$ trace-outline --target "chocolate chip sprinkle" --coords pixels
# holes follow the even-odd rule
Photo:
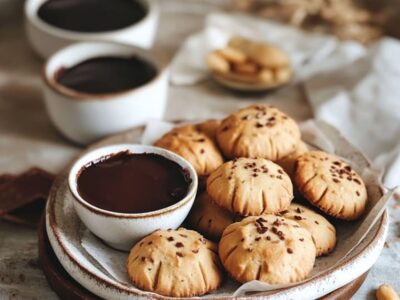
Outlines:
[[[292,252],[294,251],[290,248],[287,248],[287,252],[290,254],[294,253]]]
[[[193,249],[192,252],[196,254],[199,252],[199,249]]]
[[[172,241],[174,241],[174,238],[171,236],[166,239],[171,242]]]
[[[293,217],[297,220],[301,220],[304,218],[300,217],[302,216],[296,215]]]
[[[360,192],[358,191],[356,191],[356,195],[359,196],[360,196]]]
[[[302,238],[298,239],[302,242],[304,241],[304,238]]]
[[[176,252],[176,255],[180,257],[184,257],[184,254],[180,252]]]
[[[175,247],[180,248],[184,247],[184,244],[180,242],[177,242],[175,245]]]

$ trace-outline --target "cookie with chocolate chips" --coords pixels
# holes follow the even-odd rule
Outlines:
[[[339,219],[348,220],[354,220],[360,217],[364,213],[367,201],[367,189],[361,177],[346,163],[336,156],[328,154],[322,151],[311,151],[299,157],[296,162],[294,179],[297,187],[302,196],[308,200],[313,205],[317,207],[327,214]]]
[[[192,228],[201,233],[212,240],[219,240],[221,236],[224,229],[231,224],[237,219],[234,214],[218,206],[212,201],[207,192],[203,192],[201,195],[196,198],[194,205],[188,217],[188,222],[191,227]]]
[[[294,120],[276,108],[268,105],[252,105],[252,106],[242,109],[232,114],[223,120],[217,131],[217,141],[225,156],[229,158],[245,157],[256,158],[265,158],[274,161],[280,160],[287,156],[295,150],[300,141],[300,131],[298,126]]]
[[[300,226],[304,228],[310,232],[315,245],[317,253],[315,254],[318,256],[326,255],[333,251],[335,247],[336,243],[336,230],[334,226],[324,217],[316,212],[302,205],[292,202],[288,210],[279,213],[286,218],[296,221]]]
[[[207,180],[207,191],[213,201],[219,206],[241,216],[258,215],[265,213],[276,213],[284,210],[288,208],[293,197],[293,188],[292,183],[289,177],[280,166],[266,159],[260,158],[255,159],[251,158],[240,158],[225,163],[211,173]]]
[[[212,140],[204,133],[197,130],[195,126],[191,125],[176,128],[167,133],[154,143],[155,146],[167,149],[180,155],[191,163],[199,176],[207,176],[219,166],[223,163],[223,158],[220,152]]]
[[[264,215],[260,216],[247,217],[240,222],[232,224],[224,230],[219,246],[219,255],[222,263],[232,278],[242,283],[254,280],[259,280],[271,284],[283,284],[297,282],[306,278],[312,269],[314,265],[316,254],[316,249],[310,233],[295,222],[284,217],[272,215]]]
[[[129,278],[136,287],[170,297],[189,297],[202,295],[218,288],[222,282],[223,276],[217,253],[217,245],[205,239],[197,232],[181,228],[177,230],[158,230],[139,241],[132,249],[127,260],[127,269]]]

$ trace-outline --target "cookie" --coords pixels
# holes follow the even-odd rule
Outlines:
[[[249,59],[264,67],[271,68],[278,68],[290,66],[290,61],[288,56],[285,52],[278,48],[272,46],[265,43],[253,41],[242,37],[234,37],[229,41],[228,46],[238,50],[245,54]]]
[[[263,215],[259,216],[247,217],[240,222],[232,224],[225,229],[219,245],[219,255],[223,265],[233,279],[243,283],[253,280],[259,280],[271,284],[286,284],[300,281],[306,278],[312,269],[314,265],[316,254],[316,250],[310,233],[292,220],[272,215]]]
[[[366,187],[361,177],[346,163],[339,158],[321,151],[311,151],[299,157],[296,162],[294,179],[297,187],[301,195],[309,201],[313,205],[317,207],[327,214],[339,219],[348,220],[354,220],[360,217],[364,213],[367,201],[367,192]]]
[[[288,175],[292,178],[294,174],[294,171],[295,163],[298,157],[309,151],[308,150],[307,145],[302,141],[300,141],[300,142],[297,146],[294,151],[287,156],[275,162],[278,164],[283,168]]]
[[[252,215],[260,215],[264,213],[276,213],[284,210],[288,208],[293,197],[293,187],[289,177],[280,166],[268,160],[260,158],[256,159],[248,158],[240,158],[225,163],[209,175],[207,182],[207,192],[215,203],[221,207],[231,211],[233,213],[245,216]]]
[[[217,253],[217,245],[205,239],[197,232],[181,228],[177,230],[158,230],[144,238],[133,247],[129,255],[127,262],[127,269],[129,278],[136,287],[148,291],[171,297],[189,297],[202,295],[218,288],[222,281],[223,277]]]
[[[206,134],[199,131],[193,125],[189,125],[177,128],[166,134],[157,141],[153,145],[167,149],[180,155],[192,164],[199,176],[207,176],[219,166],[223,163],[223,157],[214,143]]]
[[[216,143],[216,133],[221,123],[221,120],[210,119],[200,123],[196,124],[196,129],[205,134],[212,140]]]
[[[211,70],[213,70],[215,72],[222,74],[228,73],[230,69],[230,66],[228,61],[221,55],[217,52],[213,51],[215,52],[212,52],[207,55],[207,63]]]
[[[227,47],[217,50],[218,55],[219,54],[227,60],[228,62],[238,64],[245,63],[245,62],[247,59],[246,55],[240,51],[234,48],[228,47]]]
[[[315,254],[318,256],[326,255],[333,251],[335,247],[336,243],[336,229],[326,218],[310,209],[302,205],[296,203],[292,203],[287,211],[280,212],[284,217],[295,221],[302,227],[310,232],[315,245],[317,253]]]
[[[252,105],[252,106],[242,109],[223,120],[217,132],[217,140],[219,145],[225,156],[229,158],[242,157],[248,157],[255,158],[260,157],[275,161],[283,159],[295,150],[300,141],[300,131],[298,126],[295,121],[276,108],[268,105]]]
[[[212,240],[219,240],[225,228],[234,222],[237,218],[230,212],[226,210],[221,208],[214,203],[212,201],[206,191],[201,194],[201,195],[196,198],[195,203],[188,217],[188,222],[191,227],[195,230],[201,233]]]

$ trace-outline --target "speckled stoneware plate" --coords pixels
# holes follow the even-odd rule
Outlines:
[[[93,258],[83,245],[86,240],[96,240],[88,231],[78,217],[73,207],[71,194],[68,187],[66,170],[56,179],[49,196],[46,211],[46,228],[50,243],[58,259],[64,268],[77,282],[90,291],[103,298],[108,299],[156,298],[161,299],[166,297],[140,290],[128,283],[117,279],[118,277]],[[315,299],[323,296],[345,285],[359,277],[373,266],[378,258],[385,242],[388,226],[388,217],[386,211],[357,247],[334,267],[296,285],[274,291],[254,293],[250,295],[236,298],[291,299]],[[144,128],[136,128],[102,141],[95,145],[91,149],[101,146],[118,143],[139,143]],[[97,240],[98,247],[109,252],[113,252],[116,257],[124,259],[129,254],[120,252],[107,247]],[[226,299],[234,297],[218,289],[214,294],[208,296],[213,298]],[[323,267],[324,257],[317,264]],[[225,286],[233,283],[231,280],[226,280]],[[383,194],[382,189],[374,189],[379,193]],[[108,263],[113,264],[112,258]]]

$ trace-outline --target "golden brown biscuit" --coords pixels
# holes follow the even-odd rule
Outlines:
[[[212,140],[216,143],[216,133],[222,121],[220,120],[211,119],[197,124],[196,123],[196,127],[199,131],[204,133],[205,134]]]
[[[266,105],[253,105],[232,114],[223,120],[217,132],[217,140],[219,145],[225,156],[229,158],[242,157],[248,157],[255,158],[260,157],[275,161],[282,159],[287,156],[295,150],[300,141],[300,131],[296,122],[278,109],[274,107]]]
[[[213,70],[213,71],[221,74],[228,73],[230,69],[230,66],[228,61],[221,55],[217,52],[214,51],[214,52],[209,53],[207,56],[207,63],[211,70]]]
[[[278,83],[284,83],[288,82],[291,79],[292,75],[292,70],[291,68],[286,66],[287,67],[281,67],[276,69],[275,72],[275,81]]]
[[[264,213],[276,213],[284,210],[288,208],[293,197],[293,187],[290,179],[280,166],[268,160],[260,158],[256,159],[246,158],[240,158],[225,163],[208,176],[207,185],[207,192],[215,203],[221,207],[231,211],[233,213],[245,216],[252,215],[260,215]]]
[[[171,297],[189,297],[202,295],[218,288],[222,281],[223,277],[217,253],[217,245],[207,240],[194,231],[181,228],[177,230],[158,230],[144,238],[133,247],[129,255],[127,262],[127,267],[128,275],[133,284],[143,290],[155,292],[159,294]]]
[[[317,250],[316,255],[319,256],[328,254],[334,250],[336,243],[336,230],[334,226],[325,218],[321,215],[306,207],[302,205],[298,204],[292,202],[290,206],[287,211],[280,212],[284,217],[295,221],[302,227],[306,229],[310,232],[315,245]]]
[[[275,162],[281,166],[290,177],[293,178],[294,172],[295,163],[298,157],[309,151],[308,150],[307,145],[302,141],[300,141],[300,142],[297,146],[294,151],[287,156]]]
[[[223,157],[214,143],[207,135],[199,131],[192,125],[188,125],[182,127],[176,128],[162,137],[154,144],[155,146],[167,149],[180,155],[191,163],[199,176],[206,176],[223,163]]]
[[[273,71],[269,69],[263,68],[258,75],[258,80],[262,83],[269,84],[273,84],[274,82],[274,75]]]
[[[188,221],[191,227],[195,230],[199,232],[212,240],[219,240],[225,228],[231,224],[237,219],[234,214],[233,214],[227,210],[221,208],[214,203],[210,198],[206,191],[201,194],[201,195],[196,198],[195,203],[188,217]]]
[[[288,56],[285,52],[278,48],[267,44],[250,40],[242,37],[234,37],[229,41],[228,46],[238,50],[245,54],[249,59],[264,67],[271,68],[277,68],[286,67],[290,65],[290,61]]]
[[[315,261],[316,250],[310,233],[295,222],[285,218],[272,215],[263,215],[259,216],[247,217],[240,222],[232,224],[226,228],[219,244],[219,253],[222,263],[232,278],[242,283],[254,280],[259,280],[271,284],[283,284],[297,282],[306,278],[312,269]]]
[[[364,213],[367,200],[367,191],[364,183],[361,177],[346,163],[339,158],[321,151],[311,151],[299,157],[296,162],[294,179],[297,187],[302,196],[308,200],[311,204],[317,207],[329,215],[344,220],[354,220],[360,217]]]
[[[223,57],[230,63],[240,64],[245,62],[247,58],[246,55],[239,50],[234,48],[229,47],[225,47],[216,51],[217,53]]]

